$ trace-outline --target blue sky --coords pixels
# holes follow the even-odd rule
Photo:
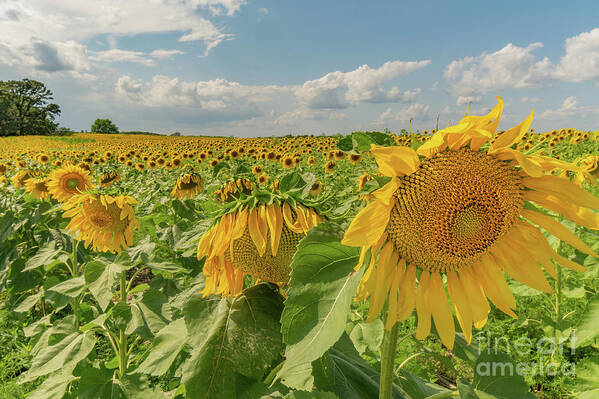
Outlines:
[[[523,119],[534,107],[536,130],[566,127],[599,131],[599,3],[595,1],[560,2],[534,1],[375,2],[353,1],[143,0],[84,2],[80,1],[0,0],[0,80],[28,77],[42,81],[55,92],[55,101],[62,106],[61,124],[77,130],[89,129],[95,117],[109,117],[123,130],[145,130],[167,133],[178,131],[189,134],[251,136],[295,134],[346,133],[356,130],[401,130],[412,118],[414,129],[432,129],[439,114],[441,127],[458,120],[471,102],[471,113],[483,113],[493,106],[499,94],[506,103],[501,127],[507,128]]]

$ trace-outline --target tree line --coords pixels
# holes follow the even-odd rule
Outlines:
[[[0,81],[0,136],[45,135],[55,134],[58,129],[58,125],[54,121],[61,111],[59,105],[51,102],[53,99],[53,93],[43,83],[29,79]]]

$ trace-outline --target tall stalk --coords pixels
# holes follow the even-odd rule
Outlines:
[[[71,256],[72,270],[72,277],[79,277],[79,268],[77,256],[79,241],[80,240],[74,239],[72,241],[72,252]],[[80,320],[79,301],[79,296],[73,298],[71,302],[71,306],[73,310],[75,317],[77,328],[79,325]]]
[[[127,370],[128,362],[128,358],[129,352],[127,346],[127,336],[125,333],[125,328],[121,326],[119,330],[118,351],[117,355],[119,360],[119,376],[122,378],[125,374]],[[124,270],[121,274],[120,285],[121,301],[126,303],[127,299],[127,288],[126,273]]]
[[[392,387],[394,372],[393,366],[394,366],[399,328],[399,323],[395,323],[391,329],[385,330],[382,346],[382,354],[381,367],[380,384],[379,399],[387,399],[391,398],[392,392]]]

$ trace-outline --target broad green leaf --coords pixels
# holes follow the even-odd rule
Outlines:
[[[13,311],[19,313],[27,312],[29,310],[39,301],[41,297],[41,293],[39,291],[38,293],[29,295],[14,308]]]
[[[183,267],[172,262],[168,262],[167,261],[163,262],[149,262],[145,265],[152,269],[156,270],[165,271],[171,273],[189,273],[189,271]]]
[[[83,276],[79,276],[62,282],[51,287],[49,290],[67,296],[71,298],[77,297],[85,288],[85,281]]]
[[[27,399],[62,399],[69,384],[78,378],[71,375],[65,375],[65,373],[60,372],[51,376],[47,379],[32,392],[27,397]]]
[[[129,374],[126,374],[122,379],[116,380],[123,393],[125,398],[130,399],[164,399],[164,393],[156,386],[151,386],[146,376],[140,374],[133,373]]]
[[[137,301],[131,304],[131,308],[133,320],[126,332],[130,334],[137,330],[144,338],[149,339],[155,335],[171,321],[172,316],[172,312],[168,303],[168,299],[163,293],[153,289],[146,291],[140,301]]]
[[[73,365],[86,358],[93,348],[97,339],[93,333],[83,333],[75,332],[65,337],[61,340],[53,345],[43,348],[34,358],[30,369],[23,377],[23,381],[31,381],[36,378],[50,373],[65,367],[69,365]]]
[[[424,399],[436,394],[449,393],[452,391],[430,382],[426,381],[419,377],[410,373],[403,368],[397,381],[398,385],[409,395],[408,397],[412,399]]]
[[[82,372],[78,391],[78,399],[104,399],[123,398],[120,396],[120,389],[113,387],[113,377],[114,371],[103,368],[86,367]]]
[[[516,365],[508,355],[504,353],[491,351],[490,353],[484,352],[478,357],[474,370],[474,379],[472,385],[477,391],[481,391],[498,399],[511,399],[515,398],[524,399],[536,399],[536,396],[529,392],[529,387],[522,376],[520,375]]]
[[[261,378],[280,353],[282,345],[279,320],[282,309],[282,299],[277,289],[270,285],[262,283],[247,289],[231,301],[222,298],[219,302],[212,299],[203,299],[198,295],[194,296],[186,303],[183,311],[192,349],[191,358],[184,364],[182,380],[186,387],[187,397],[191,399],[201,398],[206,399],[235,398],[237,394],[234,380],[237,373],[248,377]]]
[[[599,389],[599,356],[594,356],[585,358],[579,362],[576,366],[576,389],[581,392],[590,390]]]
[[[287,345],[285,353],[285,363],[277,375],[287,385],[297,389],[308,389],[311,383],[310,378],[306,379],[306,365],[321,357],[339,338],[344,330],[351,303],[363,271],[353,271],[359,259],[359,249],[345,246],[340,243],[338,232],[331,224],[323,223],[312,230],[301,240],[291,265],[292,270],[288,294],[281,319],[283,339]],[[301,369],[304,373],[303,378],[299,373]],[[298,379],[304,383],[298,384]]]
[[[384,331],[384,326],[382,320],[377,318],[372,323],[360,322],[355,324],[349,335],[354,345],[359,353],[363,353],[369,348],[372,352],[376,352],[381,347]]]
[[[323,392],[315,391],[311,392],[301,391],[293,391],[284,396],[283,399],[337,399],[337,396],[335,394],[328,392]]]
[[[28,259],[23,270],[24,271],[30,270],[46,265],[50,263],[59,255],[61,251],[55,248],[55,241],[49,241],[42,247],[38,251],[35,255]]]
[[[315,385],[319,390],[333,392],[338,398],[351,399],[379,399],[379,388],[380,374],[371,367],[357,352],[347,334],[343,334],[338,342],[319,359],[312,363]],[[409,397],[394,383],[392,395],[392,399],[402,399]]]
[[[188,334],[184,319],[180,318],[169,324],[159,331],[152,343],[148,357],[140,364],[136,371],[142,373],[156,376],[160,376],[166,373],[177,356],[185,346],[188,340]]]
[[[286,174],[280,179],[280,183],[279,187],[281,192],[286,192],[301,191],[305,187],[307,183],[297,171],[295,171],[290,173]]]
[[[575,331],[575,335],[576,339],[575,343],[575,347],[579,347],[588,344],[599,336],[599,295],[597,295],[589,301],[582,317]]]
[[[122,329],[126,329],[132,319],[132,314],[131,307],[126,303],[120,300],[115,306],[110,309],[109,314],[106,320],[106,324],[116,331]]]
[[[108,264],[98,261],[92,261],[87,264],[84,271],[84,277],[90,291],[102,309],[105,311],[114,295],[113,288],[119,277],[119,273],[122,272],[121,268],[112,264]]]
[[[480,398],[476,393],[474,389],[470,384],[469,382],[461,378],[458,378],[457,382],[457,386],[459,394],[460,399],[480,399]]]
[[[135,246],[128,248],[127,252],[131,259],[131,265],[134,265],[138,261],[148,262],[151,258],[156,246],[156,244],[150,241],[150,236],[146,236],[141,240]]]

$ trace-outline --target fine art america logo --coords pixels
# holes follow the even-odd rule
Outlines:
[[[569,337],[557,340],[553,337],[544,337],[534,340],[527,337],[522,337],[515,340],[510,340],[505,337],[491,337],[482,332],[477,337],[479,354],[485,353],[491,355],[508,354],[509,356],[482,356],[476,365],[475,373],[480,376],[490,377],[521,376],[555,376],[559,375],[570,376],[575,376],[575,364],[566,359],[575,355],[576,338],[573,332]],[[513,362],[510,358],[527,356],[529,360],[532,353],[534,358],[528,362]]]

